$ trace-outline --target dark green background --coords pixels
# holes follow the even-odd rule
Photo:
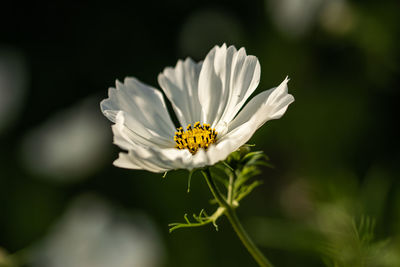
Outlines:
[[[303,229],[304,224],[311,228],[321,206],[327,203],[341,207],[352,217],[370,216],[376,219],[376,236],[378,240],[389,238],[399,247],[400,222],[399,143],[398,122],[400,30],[398,1],[348,1],[352,19],[352,26],[343,32],[325,28],[316,17],[308,29],[297,35],[286,33],[273,21],[271,6],[262,1],[153,1],[149,0],[124,3],[97,1],[83,3],[61,2],[24,3],[15,1],[1,6],[0,14],[0,46],[18,50],[26,60],[30,78],[25,102],[18,121],[0,136],[0,246],[11,252],[18,251],[43,237],[74,197],[86,192],[94,192],[109,201],[128,210],[141,210],[154,220],[163,240],[166,252],[165,266],[256,266],[242,246],[225,219],[220,220],[218,233],[211,227],[179,230],[169,235],[167,223],[181,221],[184,213],[196,213],[202,208],[212,209],[208,202],[211,196],[201,176],[193,176],[191,194],[186,193],[186,171],[171,171],[165,180],[158,174],[114,168],[112,164],[119,150],[116,146],[105,163],[91,176],[73,183],[59,183],[37,177],[22,165],[18,148],[25,133],[43,122],[56,112],[71,106],[81,99],[94,94],[98,101],[106,97],[108,87],[127,76],[134,76],[147,83],[157,87],[157,75],[167,66],[175,65],[177,59],[188,56],[200,61],[213,46],[224,42],[246,48],[247,52],[260,58],[262,73],[258,92],[278,85],[286,75],[290,76],[289,90],[296,99],[281,120],[267,122],[250,141],[269,155],[275,168],[263,170],[263,185],[241,203],[238,213],[250,235],[255,236],[263,251],[276,266],[324,266],[319,253],[312,249],[312,235]]]

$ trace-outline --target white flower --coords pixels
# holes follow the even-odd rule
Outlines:
[[[162,93],[158,90],[142,83],[134,78],[125,78],[124,83],[116,82],[116,88],[109,88],[109,97],[101,102],[101,109],[105,116],[113,122],[114,143],[128,152],[119,154],[119,158],[114,162],[115,166],[132,169],[142,169],[154,172],[163,172],[174,169],[192,169],[212,165],[224,159],[231,153],[247,142],[258,128],[262,126],[266,121],[279,118],[286,112],[287,106],[295,100],[287,91],[288,77],[277,87],[263,92],[255,96],[243,107],[246,101],[258,86],[260,78],[260,65],[258,60],[255,56],[247,55],[244,48],[238,50],[233,46],[228,47],[224,44],[220,47],[216,46],[209,52],[204,61],[197,63],[188,58],[184,61],[179,60],[175,68],[167,67],[158,77],[159,84],[172,105],[179,122],[183,128],[190,127],[186,132],[182,129],[177,131],[169,115]]]

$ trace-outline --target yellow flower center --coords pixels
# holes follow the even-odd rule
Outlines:
[[[181,149],[188,149],[193,155],[197,152],[199,148],[208,149],[209,145],[216,142],[217,133],[214,128],[210,128],[210,124],[205,124],[201,125],[200,122],[196,122],[193,126],[193,129],[190,123],[185,132],[182,127],[177,128],[177,132],[175,132],[174,140],[176,143],[176,148]]]

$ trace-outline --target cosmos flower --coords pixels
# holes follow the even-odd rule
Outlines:
[[[191,59],[179,60],[174,68],[168,67],[158,76],[159,84],[172,106],[180,125],[177,129],[170,117],[162,92],[141,82],[135,78],[126,78],[123,83],[116,81],[116,88],[109,88],[109,97],[101,102],[101,109],[105,116],[113,122],[114,143],[126,151],[119,154],[119,158],[114,161],[114,165],[123,168],[147,170],[153,172],[163,172],[175,169],[192,169],[212,165],[227,158],[227,156],[246,143],[252,136],[256,130],[269,120],[280,118],[295,99],[288,93],[287,78],[277,87],[264,91],[255,96],[245,105],[245,103],[257,87],[260,79],[260,64],[255,56],[247,55],[244,48],[238,50],[233,46],[224,46],[216,46],[209,52],[203,62],[196,63]]]

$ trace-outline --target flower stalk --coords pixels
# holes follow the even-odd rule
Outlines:
[[[241,224],[236,214],[235,208],[232,204],[230,195],[232,194],[228,190],[228,202],[227,202],[215,183],[210,171],[209,168],[206,168],[201,171],[204,177],[211,192],[218,203],[220,207],[224,208],[224,213],[227,217],[238,237],[257,263],[262,267],[271,267],[273,266],[257,247],[251,239]],[[230,180],[230,186],[233,179],[231,175]]]

